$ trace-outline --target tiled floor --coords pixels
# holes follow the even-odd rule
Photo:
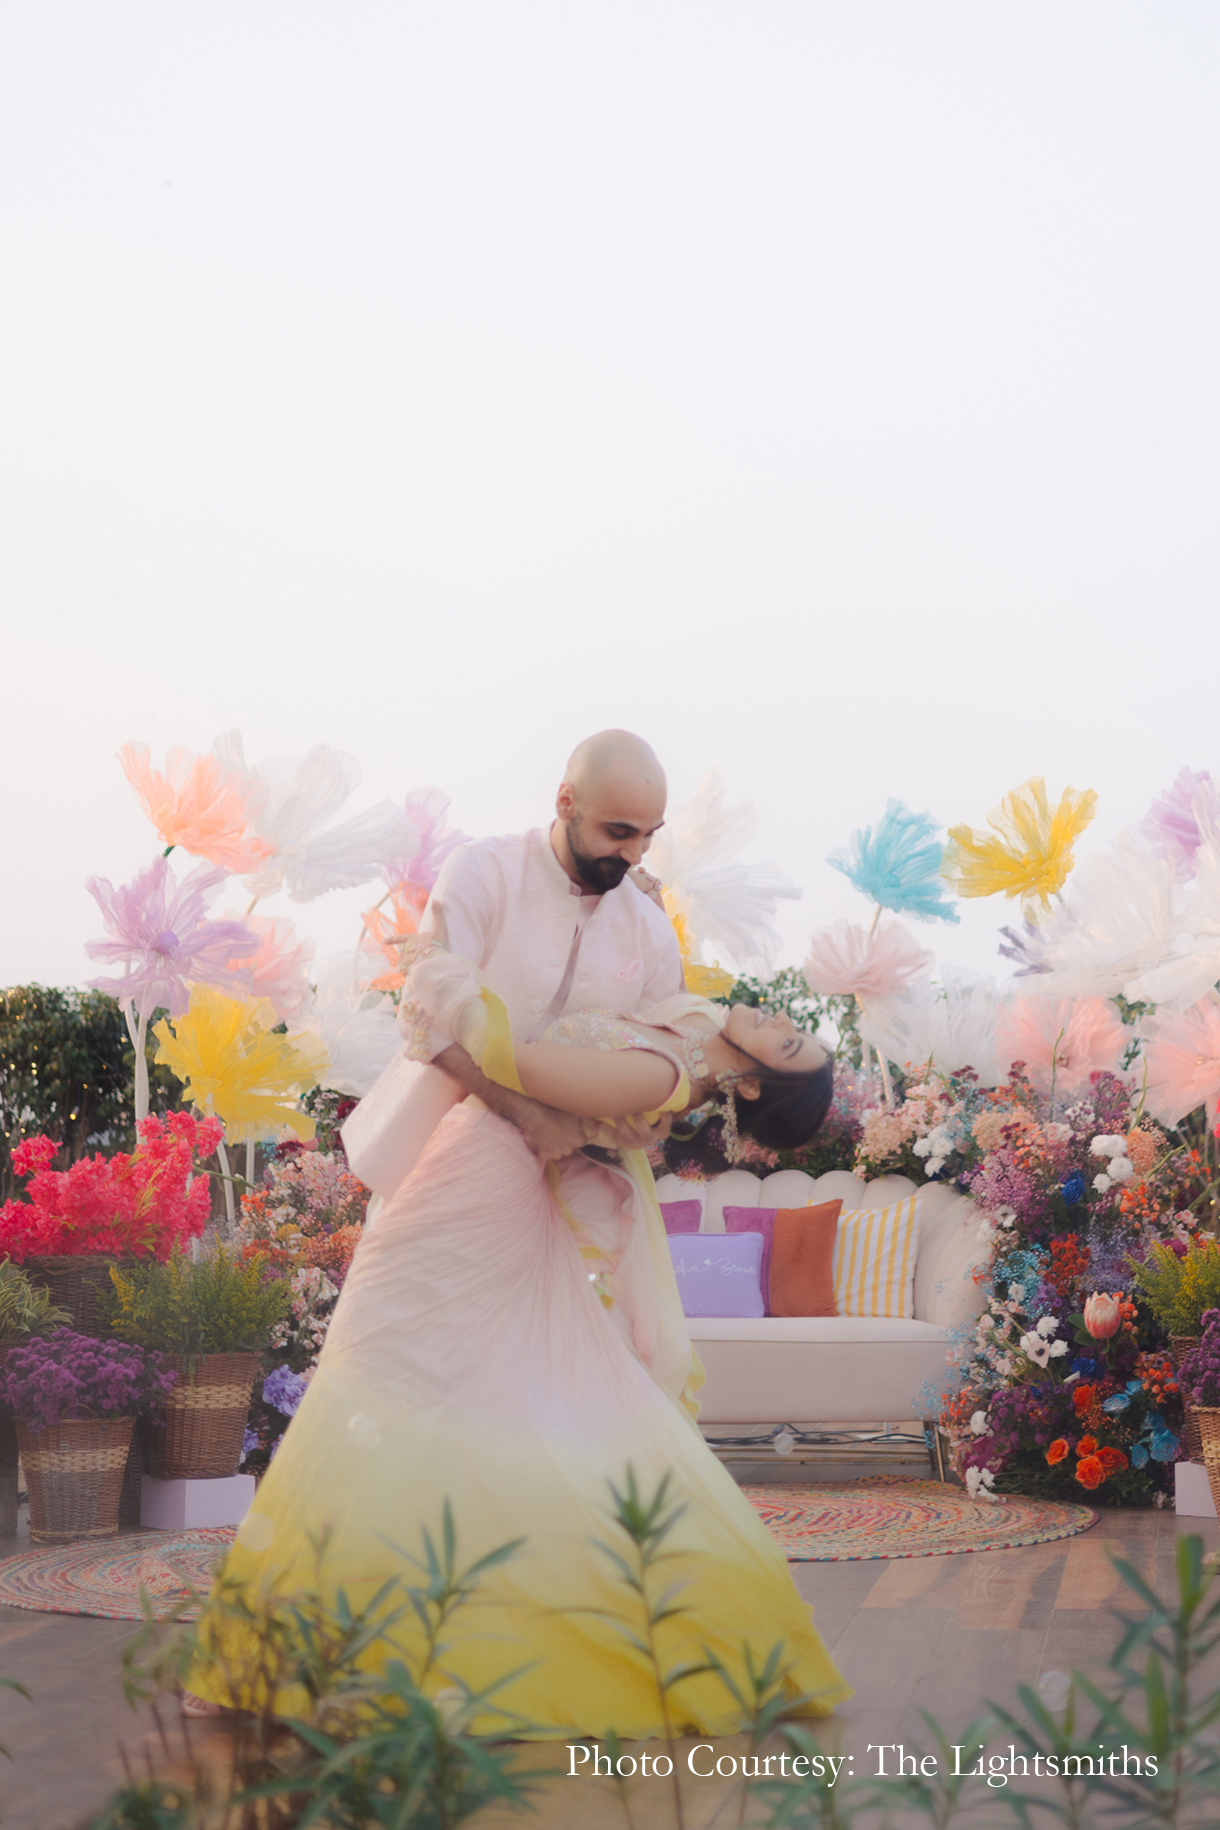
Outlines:
[[[1108,1608],[1119,1600],[1121,1588],[1108,1552],[1126,1556],[1157,1587],[1171,1593],[1176,1539],[1197,1529],[1210,1549],[1220,1542],[1218,1524],[1150,1510],[1107,1512],[1086,1536],[1027,1549],[902,1561],[793,1565],[797,1584],[856,1696],[822,1727],[825,1749],[851,1757],[858,1774],[870,1764],[868,1744],[930,1745],[920,1711],[927,1708],[955,1737],[988,1700],[1012,1705],[1017,1684],[1076,1667],[1098,1673],[1114,1640]],[[148,1717],[128,1712],[118,1681],[122,1645],[133,1630],[129,1623],[27,1613],[0,1607],[0,1672],[20,1678],[35,1693],[34,1705],[0,1690],[0,1739],[15,1753],[13,1764],[0,1763],[0,1810],[5,1830],[60,1830],[81,1820],[121,1778],[120,1740],[138,1765],[157,1740]],[[549,1830],[628,1830],[613,1782],[557,1776],[546,1785],[537,1816],[523,1820]],[[739,1805],[733,1783],[689,1778],[684,1787],[687,1830],[736,1826]],[[663,1781],[639,1780],[630,1800],[634,1830],[660,1830],[674,1823],[671,1792]],[[0,1557],[26,1547],[28,1540],[0,1540]],[[219,1752],[225,1730],[204,1734]],[[732,1755],[743,1749],[722,1741],[717,1753]],[[527,1763],[538,1766],[539,1750],[530,1749]]]

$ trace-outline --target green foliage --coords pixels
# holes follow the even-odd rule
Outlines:
[[[11,1198],[17,1187],[11,1167],[11,1150],[26,1135],[44,1133],[63,1143],[66,1161],[74,1161],[94,1148],[131,1150],[134,1146],[132,1099],[134,1054],[117,1000],[100,993],[31,985],[0,990],[0,1199]],[[156,1067],[149,1052],[151,1109],[158,1112],[178,1106],[178,1088],[166,1069]]]
[[[1203,1312],[1220,1306],[1220,1246],[1210,1240],[1200,1245],[1191,1245],[1182,1259],[1166,1244],[1153,1245],[1144,1262],[1129,1260],[1135,1282],[1159,1326],[1172,1336],[1199,1336]]]
[[[57,1326],[72,1326],[71,1312],[53,1306],[49,1289],[33,1282],[23,1270],[6,1257],[0,1260],[0,1346],[23,1343],[32,1336],[47,1333]]]
[[[288,1313],[291,1297],[287,1282],[281,1278],[266,1279],[261,1261],[244,1262],[238,1253],[220,1247],[195,1261],[176,1248],[166,1263],[150,1258],[137,1261],[128,1268],[111,1267],[112,1292],[103,1293],[103,1313],[114,1334],[145,1347],[192,1358],[197,1355],[264,1350],[275,1325]]]
[[[838,1054],[858,1068],[861,1064],[861,1045],[857,1027],[858,1009],[853,996],[823,995],[812,993],[799,967],[785,967],[765,979],[744,975],[738,978],[727,995],[714,1001],[725,1004],[744,1003],[772,1014],[787,1014],[797,1027],[811,1034],[830,1028],[839,1036]]]

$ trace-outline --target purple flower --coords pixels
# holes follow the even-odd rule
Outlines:
[[[441,864],[451,851],[468,842],[468,835],[449,828],[445,817],[449,804],[449,798],[437,788],[418,788],[410,791],[405,798],[404,813],[411,835],[411,843],[407,853],[382,866],[383,877],[390,887],[407,884],[429,891],[434,887]]]
[[[1205,799],[1213,810],[1217,799],[1208,772],[1195,772],[1184,766],[1164,795],[1154,800],[1141,825],[1141,831],[1160,855],[1173,860],[1179,875],[1187,878],[1194,875],[1195,859],[1201,840],[1198,816],[1199,801]]]
[[[89,957],[131,968],[124,976],[95,978],[90,985],[120,999],[134,1001],[143,1013],[164,1005],[174,1017],[185,1011],[190,999],[185,980],[199,980],[210,985],[249,988],[249,973],[234,963],[255,954],[259,938],[241,921],[207,919],[208,893],[226,879],[226,871],[207,865],[197,866],[179,886],[164,855],[118,890],[108,880],[90,876],[85,884],[100,906],[111,938],[85,944]]]
[[[262,1389],[263,1401],[290,1418],[296,1413],[309,1382],[304,1375],[292,1372],[286,1365],[277,1365],[264,1379]]]
[[[10,1351],[0,1376],[0,1401],[6,1402],[23,1425],[35,1432],[75,1419],[136,1415],[155,1407],[175,1383],[175,1373],[166,1369],[160,1355],[126,1342],[99,1341],[64,1328]]]

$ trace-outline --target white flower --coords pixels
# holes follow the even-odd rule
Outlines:
[[[987,1419],[986,1412],[982,1410],[976,1410],[971,1417],[970,1427],[973,1434],[978,1435],[986,1433],[987,1427]]]
[[[1126,1141],[1124,1137],[1115,1135],[1099,1134],[1092,1139],[1089,1149],[1092,1154],[1102,1157],[1113,1157],[1126,1154]]]
[[[993,1501],[997,1498],[990,1490],[994,1484],[994,1475],[991,1470],[971,1467],[966,1470],[965,1476],[967,1489],[970,1499],[978,1501]]]
[[[1046,1367],[1049,1357],[1049,1349],[1046,1341],[1039,1334],[1030,1332],[1022,1335],[1019,1342],[1020,1350],[1039,1366]]]
[[[939,1157],[930,1158],[927,1163],[927,1169],[929,1176],[934,1176],[940,1172],[944,1167],[945,1158]]]
[[[1057,1339],[1051,1343],[1049,1351],[1050,1357],[1060,1357],[1064,1355],[1068,1352],[1068,1344],[1065,1340]]]
[[[1112,1182],[1122,1184],[1129,1180],[1134,1172],[1132,1162],[1125,1156],[1116,1156],[1110,1161],[1109,1174]]]
[[[995,1229],[991,1223],[990,1219],[984,1216],[976,1231],[976,1236],[979,1242],[985,1244],[991,1243],[995,1237]]]
[[[928,1156],[933,1148],[932,1136],[930,1135],[917,1137],[914,1142],[912,1148],[915,1155],[922,1158]]]
[[[1057,1318],[1050,1315],[1045,1315],[1037,1322],[1037,1332],[1044,1337],[1049,1337],[1057,1332],[1058,1324]]]
[[[1005,1205],[996,1210],[995,1217],[999,1224],[1007,1228],[1012,1226],[1017,1218],[1016,1209],[1009,1205]]]
[[[1103,1193],[1109,1190],[1112,1186],[1112,1182],[1110,1176],[1104,1173],[1099,1173],[1093,1180],[1092,1186],[1096,1192]]]
[[[1009,1302],[1015,1304],[1021,1303],[1024,1299],[1025,1294],[1024,1287],[1016,1284],[1009,1285],[1008,1296]]]

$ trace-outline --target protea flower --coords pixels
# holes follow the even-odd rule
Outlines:
[[[1103,1293],[1094,1293],[1086,1299],[1083,1315],[1085,1329],[1092,1338],[1099,1340],[1108,1340],[1118,1331],[1122,1318],[1119,1298]]]

